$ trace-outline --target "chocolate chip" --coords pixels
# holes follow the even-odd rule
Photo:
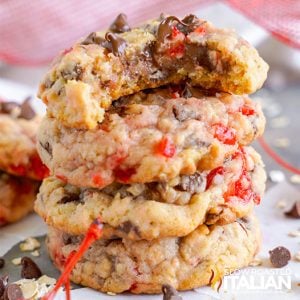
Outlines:
[[[0,299],[2,299],[1,297],[2,297],[5,291],[5,289],[8,283],[8,276],[6,275],[7,276],[0,277],[0,295]]]
[[[3,257],[0,257],[0,269],[4,267],[5,265],[5,261]]]
[[[291,259],[291,255],[290,251],[286,248],[281,246],[279,246],[270,251],[269,252],[270,256],[270,260],[274,268],[279,268],[283,267],[287,265],[289,260]]]
[[[180,179],[180,184],[174,187],[178,190],[190,192],[190,193],[194,194],[195,193],[199,193],[204,191],[206,186],[206,178],[204,177],[199,173],[196,173],[192,175],[182,175]]]
[[[39,142],[42,148],[46,150],[48,154],[52,157],[52,147],[49,142],[44,142],[46,143]]]
[[[177,290],[170,285],[166,284],[162,286],[163,298],[163,300],[182,300],[182,297],[178,294]]]
[[[114,33],[121,33],[126,32],[131,30],[127,22],[127,17],[125,14],[121,13],[121,15],[120,13],[111,25],[110,24],[109,30]]]
[[[62,77],[66,80],[80,80],[82,76],[83,71],[82,67],[78,64],[77,64],[70,70],[63,70],[61,73]]]
[[[33,119],[36,115],[36,114],[32,107],[30,103],[31,99],[31,97],[27,97],[21,105],[20,107],[21,111],[19,117],[24,119],[29,120]]]
[[[37,279],[42,276],[42,273],[40,269],[37,265],[31,258],[27,257],[23,257],[21,260],[22,269],[21,272],[21,277],[27,279]]]
[[[186,35],[193,31],[199,26],[200,26],[199,21],[199,20],[195,15],[191,14],[189,15],[188,15],[182,19],[182,23],[180,23],[177,25],[178,29]]]
[[[300,201],[296,201],[293,205],[291,209],[290,210],[290,211],[285,212],[285,215],[288,217],[298,219],[300,218]]]
[[[120,225],[117,229],[122,231],[127,234],[129,234],[131,232],[135,233],[138,236],[140,236],[140,232],[138,227],[135,225],[131,223],[133,222],[127,221],[126,221]]]
[[[64,204],[72,202],[81,202],[82,200],[80,196],[81,195],[76,193],[72,193],[67,195],[66,195],[58,201],[58,204]]]
[[[189,109],[183,105],[181,104],[175,104],[173,107],[173,111],[172,109],[175,118],[179,121],[182,122],[190,119],[195,118],[196,114],[197,113],[193,110]]]
[[[10,101],[11,102],[0,102],[0,113],[7,114],[11,114],[15,109],[20,107],[20,105],[18,103]]]
[[[22,292],[21,288],[16,284],[9,284],[5,289],[3,297],[3,300],[23,300],[25,299]]]
[[[112,51],[115,56],[118,56],[124,52],[127,45],[125,40],[118,36],[112,33],[108,32],[107,34],[106,32],[105,38],[109,43],[110,41],[112,48],[111,46]]]

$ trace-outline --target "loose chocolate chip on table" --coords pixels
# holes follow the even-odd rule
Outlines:
[[[3,276],[5,277],[0,277],[0,299],[2,300],[2,297],[5,291],[5,289],[8,283],[8,276]]]
[[[128,24],[127,20],[127,16],[125,14],[121,13],[121,15],[120,13],[111,25],[110,24],[109,30],[114,33],[121,33],[126,32],[131,30],[131,29]]]
[[[9,284],[5,289],[4,295],[3,296],[3,300],[23,300],[25,299],[22,292],[21,288],[16,284]]]
[[[21,273],[21,277],[27,279],[37,279],[42,276],[42,273],[40,269],[37,265],[31,258],[27,257],[23,257],[21,261],[22,268]]]
[[[285,212],[285,215],[288,217],[298,219],[300,218],[300,200],[298,201],[296,201],[290,210],[290,211]]]
[[[24,100],[25,101],[21,104],[20,109],[21,107],[21,112],[19,116],[19,118],[23,118],[24,119],[29,120],[33,119],[36,115],[36,114],[32,107],[30,103],[31,98],[29,97]]]
[[[182,298],[178,293],[176,289],[169,285],[166,284],[162,286],[163,298],[163,300],[182,300]]]
[[[4,267],[5,263],[5,262],[4,258],[0,257],[0,269]]]
[[[279,268],[283,267],[287,265],[289,260],[291,259],[291,255],[290,251],[286,248],[281,246],[279,246],[270,251],[269,252],[270,256],[270,260],[274,268]]]

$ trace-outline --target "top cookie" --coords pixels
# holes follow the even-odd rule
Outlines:
[[[58,57],[40,85],[39,96],[48,106],[48,115],[57,119],[66,126],[71,127],[90,129],[94,128],[103,120],[105,109],[109,108],[113,100],[149,88],[153,88],[167,84],[188,80],[191,85],[238,94],[252,93],[261,87],[266,78],[268,66],[258,54],[256,50],[232,31],[223,29],[218,29],[208,22],[200,19],[193,15],[186,16],[182,21],[173,16],[159,18],[131,30],[127,24],[124,15],[120,15],[111,26],[109,33],[98,32],[90,34],[87,38],[77,43]]]

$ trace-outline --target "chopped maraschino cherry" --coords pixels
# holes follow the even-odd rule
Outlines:
[[[214,131],[214,137],[225,144],[229,145],[233,145],[236,143],[236,139],[235,132],[231,129],[224,125],[220,123],[217,123],[213,125]]]
[[[206,33],[206,29],[204,27],[200,26],[198,27],[193,31],[201,35],[204,35]]]
[[[11,165],[10,168],[12,172],[16,174],[21,176],[25,176],[26,174],[26,167],[23,165]]]
[[[221,167],[218,167],[210,171],[211,172],[207,175],[206,190],[210,187],[216,175],[224,175],[224,169],[221,165]]]
[[[70,275],[75,266],[92,244],[102,236],[103,230],[103,225],[101,222],[100,218],[97,218],[90,226],[84,238],[77,251],[71,252],[66,260],[65,268],[61,275],[57,281],[55,286],[52,291],[43,297],[42,300],[53,300],[58,291],[63,285],[68,286],[69,278]],[[66,287],[67,298],[69,292]]]
[[[43,180],[41,179],[45,179],[44,178],[49,176],[49,170],[42,162],[39,156],[37,155],[33,155],[35,156],[31,157],[30,164],[31,162],[31,167],[36,175],[38,179]]]
[[[116,168],[114,171],[114,173],[117,179],[122,182],[127,183],[128,183],[131,177],[136,173],[136,169],[134,168],[120,169],[122,168]]]
[[[240,107],[239,111],[244,115],[248,116],[253,115],[255,114],[255,110],[252,108],[246,105],[245,105],[241,107]]]
[[[93,182],[96,186],[100,186],[103,185],[103,180],[100,174],[95,174],[92,176],[92,180]]]
[[[66,176],[59,174],[54,175],[59,179],[65,183],[69,182],[68,181]]]
[[[176,151],[176,147],[172,141],[167,137],[163,137],[159,143],[158,143],[156,147],[156,151],[157,153],[166,157],[170,158],[174,156]]]

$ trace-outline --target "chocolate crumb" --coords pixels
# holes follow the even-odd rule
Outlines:
[[[269,252],[270,256],[270,260],[274,268],[279,268],[283,267],[287,265],[289,260],[291,260],[291,255],[290,251],[286,248],[281,246],[279,246],[270,251]]]
[[[285,212],[285,215],[288,217],[298,219],[300,218],[300,201],[296,201],[293,205],[291,209],[289,211]]]
[[[44,148],[51,157],[52,157],[52,147],[49,142],[44,142],[46,143],[39,142],[42,148]]]
[[[21,105],[20,107],[21,111],[19,117],[24,119],[29,120],[33,119],[36,115],[36,114],[32,107],[30,103],[31,99],[31,97],[27,97]]]
[[[5,265],[5,261],[3,257],[0,257],[0,269],[4,267]]]
[[[196,173],[194,174],[189,176],[187,175],[182,175],[180,179],[180,184],[179,184],[176,186],[175,187],[177,190],[189,192],[193,194],[195,193],[199,193],[204,191],[206,186],[206,178],[201,175],[201,173]]]
[[[110,26],[109,29],[111,32],[116,33],[121,33],[126,32],[131,30],[131,29],[128,24],[127,20],[127,16],[124,14],[122,13],[117,16],[117,17]]]
[[[76,65],[70,70],[63,70],[61,73],[62,77],[66,80],[80,80],[82,75],[83,71],[82,67],[78,64],[74,64]]]
[[[21,277],[27,279],[37,279],[42,276],[42,273],[40,269],[37,265],[31,258],[27,257],[23,257],[21,261],[22,268],[21,273]]]
[[[21,300],[25,299],[22,292],[21,288],[16,284],[11,284],[7,286],[6,286],[3,297],[3,300]]]
[[[163,300],[182,300],[182,298],[178,293],[176,289],[170,285],[166,284],[165,283],[162,287],[163,296]]]

